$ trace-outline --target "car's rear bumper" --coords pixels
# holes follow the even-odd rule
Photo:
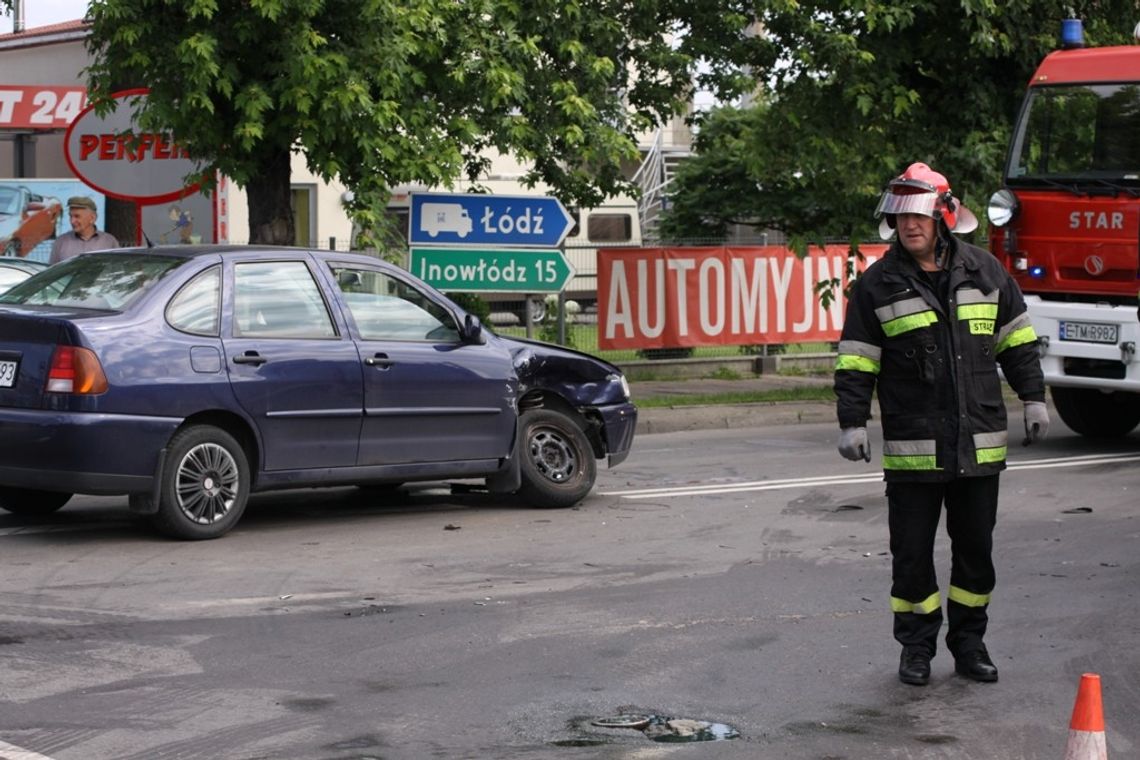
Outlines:
[[[158,454],[181,423],[179,418],[63,412],[43,410],[10,409],[0,409],[0,485],[87,494],[115,494],[150,491],[152,485]]]
[[[615,467],[627,458],[631,449],[637,421],[637,407],[630,402],[616,405],[600,407],[596,409],[602,417],[608,456],[608,466]]]

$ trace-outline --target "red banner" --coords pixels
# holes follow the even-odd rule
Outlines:
[[[33,85],[0,85],[0,129],[12,128],[25,129],[57,129],[66,128],[86,106],[86,89],[82,87],[68,87]]]
[[[598,345],[600,349],[627,349],[681,347],[709,345],[748,345],[838,341],[846,302],[839,287],[826,309],[815,291],[816,283],[838,278],[846,285],[847,245],[813,249],[802,260],[784,246],[667,248],[615,248],[598,250]],[[885,252],[886,245],[860,246],[867,266]]]

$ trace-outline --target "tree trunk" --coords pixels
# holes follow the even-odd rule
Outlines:
[[[291,152],[286,148],[264,163],[262,171],[250,178],[246,188],[248,200],[250,233],[249,242],[253,244],[284,245],[296,245],[290,181],[291,177]]]

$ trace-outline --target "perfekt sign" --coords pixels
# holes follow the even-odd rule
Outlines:
[[[91,106],[83,110],[67,130],[65,141],[65,158],[72,171],[89,186],[111,197],[150,204],[176,200],[197,191],[197,184],[187,186],[185,178],[200,172],[200,166],[166,134],[140,132],[133,121],[136,102],[147,95],[147,89],[136,89],[114,93],[114,110],[100,117]]]

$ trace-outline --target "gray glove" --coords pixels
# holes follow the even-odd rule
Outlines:
[[[843,428],[839,434],[838,445],[838,452],[847,459],[854,461],[861,459],[871,462],[871,452],[867,432],[865,427]]]
[[[1046,438],[1050,422],[1046,403],[1038,401],[1025,401],[1024,408],[1025,438],[1022,445],[1026,445]]]

